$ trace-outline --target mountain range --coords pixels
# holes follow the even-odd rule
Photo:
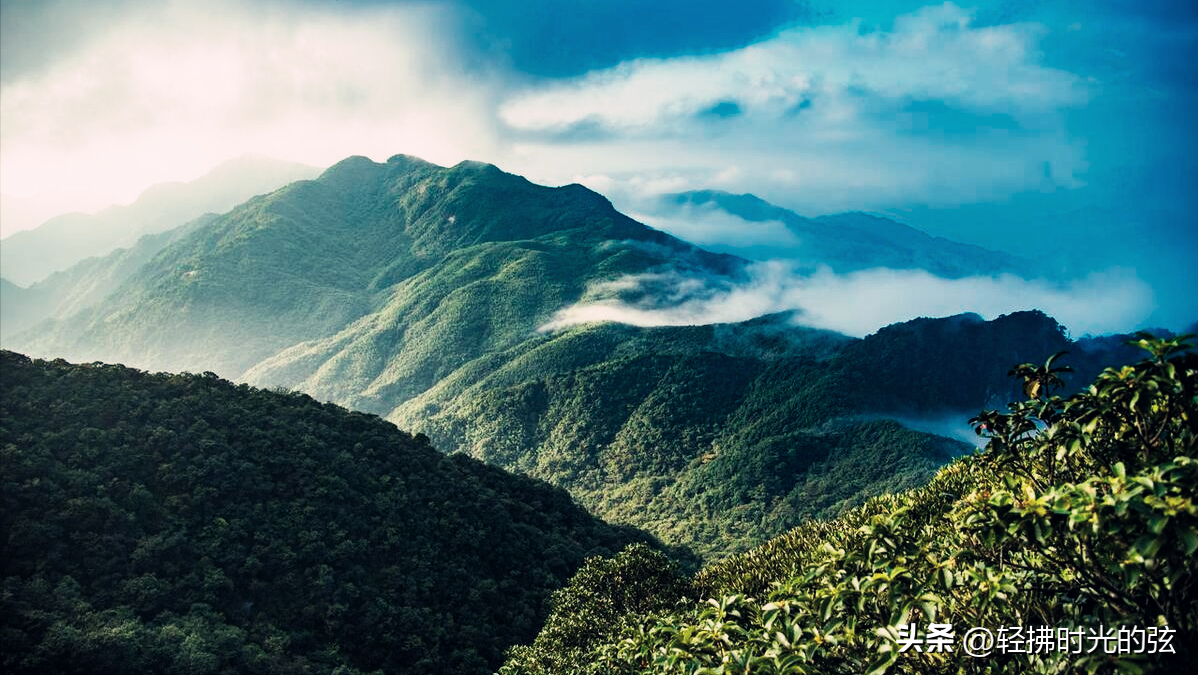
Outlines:
[[[144,191],[132,204],[108,207],[94,214],[72,213],[55,216],[36,228],[17,232],[0,241],[0,275],[17,286],[28,287],[87,258],[105,255],[117,249],[133,246],[142,236],[171,230],[206,213],[224,212],[255,195],[272,191],[294,181],[312,177],[321,172],[319,168],[255,155],[247,155],[224,163],[190,183],[173,182],[157,184]]]
[[[426,433],[443,452],[461,452],[565,488],[596,515],[644,528],[707,559],[741,550],[815,515],[828,515],[875,494],[919,484],[950,457],[970,449],[963,421],[982,407],[1000,405],[1017,392],[1005,371],[1016,362],[1037,361],[1070,345],[1058,323],[1039,313],[1021,313],[987,322],[976,316],[908,322],[861,340],[798,325],[792,315],[768,316],[738,324],[649,328],[597,323],[545,331],[546,324],[566,305],[648,292],[612,282],[632,275],[683,274],[735,281],[748,263],[744,258],[705,250],[634,221],[583,186],[543,187],[480,162],[444,167],[398,155],[381,164],[362,158],[345,159],[314,180],[300,181],[64,273],[53,282],[65,298],[84,298],[52,320],[6,340],[7,346],[36,355],[117,362],[148,369],[208,371],[259,386],[299,390],[352,409],[382,415],[409,431]],[[1001,264],[1002,257],[872,221],[853,230],[869,251],[925,248],[912,261],[953,251],[955,270]]]
[[[1025,258],[931,235],[887,217],[861,212],[843,213],[807,218],[750,194],[736,195],[714,189],[665,195],[660,198],[659,208],[674,218],[701,218],[720,211],[743,221],[748,239],[753,241],[753,229],[767,223],[780,223],[791,236],[788,241],[740,245],[724,242],[707,246],[712,250],[730,253],[752,259],[793,259],[812,267],[825,266],[840,274],[880,267],[892,269],[921,269],[948,279],[982,275],[1013,274],[1027,278],[1047,276],[1047,269]]]
[[[678,280],[740,284],[754,265],[743,249],[710,251],[637,222],[583,186],[544,187],[477,161],[446,168],[400,154],[381,164],[358,156],[226,210],[187,218],[103,256],[87,258],[25,289],[0,279],[4,319],[25,329],[0,332],[4,345],[48,360],[0,351],[1,582],[0,662],[7,672],[402,672],[491,673],[633,672],[752,655],[745,668],[793,672],[775,655],[857,673],[888,657],[883,630],[912,611],[932,620],[931,600],[1015,624],[1031,616],[1107,623],[1129,610],[1109,603],[1109,588],[1082,585],[1097,550],[1107,570],[1130,570],[1119,597],[1134,598],[1136,620],[1149,621],[1151,603],[1171,593],[1193,607],[1178,574],[1192,569],[1198,541],[1192,514],[1172,505],[1192,492],[1192,463],[1140,451],[1127,418],[1162,427],[1157,442],[1192,450],[1193,356],[1182,342],[1135,337],[1155,359],[1098,373],[1136,358],[1124,335],[1072,340],[1054,319],[1038,311],[912,319],[857,338],[803,325],[800,313],[771,314],[736,323],[652,327],[558,320],[565,308],[616,302],[668,307]],[[792,252],[806,266],[844,271],[886,265],[948,276],[1030,272],[1022,260],[926,235],[899,223],[861,213],[805,220],[749,195],[694,193],[673,198],[685,209],[719,209],[746,222],[781,221],[801,244]],[[1150,477],[1168,498],[1140,500],[1064,569],[1054,560],[1082,536],[1041,519],[1072,509],[1069,524],[1091,517],[1080,502],[1096,474],[1133,502]],[[1099,381],[1068,404],[1049,395],[1063,361],[1072,367],[1061,393]],[[1066,432],[1033,433],[1066,415],[1080,420]],[[919,673],[945,664],[913,659],[896,663]],[[972,417],[992,444],[978,455]],[[998,578],[1003,596],[975,593]],[[1043,600],[1015,586],[1054,589]],[[802,625],[837,638],[804,637]]]

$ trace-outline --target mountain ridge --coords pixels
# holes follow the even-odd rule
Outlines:
[[[182,225],[209,212],[225,212],[254,195],[270,191],[293,181],[315,175],[319,168],[256,155],[246,155],[222,163],[195,181],[162,183],[147,188],[131,204],[109,206],[93,215],[77,213],[65,214],[51,218],[37,228],[16,232],[0,241],[0,268],[8,280],[22,287],[41,281],[54,272],[64,270],[80,260],[134,245],[141,236],[166,231]]]
[[[546,612],[545,601],[591,555],[610,555],[633,542],[657,544],[641,532],[609,525],[580,509],[563,490],[462,457],[450,457],[376,417],[317,402],[304,394],[250,389],[212,375],[148,373],[120,366],[40,361],[0,349],[0,474],[5,504],[0,520],[6,551],[0,562],[0,629],[6,645],[0,658],[6,672],[329,672],[492,673],[515,640],[533,638]]]
[[[1012,273],[1027,278],[1046,277],[1047,270],[1034,262],[1014,255],[931,235],[886,216],[857,211],[832,214],[808,218],[749,193],[739,195],[717,190],[698,190],[662,196],[661,202],[685,209],[718,209],[750,223],[778,221],[797,238],[797,243],[753,246],[718,245],[716,249],[756,259],[771,258],[810,259],[814,265],[826,265],[840,274],[877,267],[897,269],[923,269],[945,278]]]
[[[400,154],[383,163],[352,156],[312,179],[293,183],[179,234],[95,307],[14,337],[12,347],[38,355],[119,362],[146,369],[209,371],[258,386],[299,390],[336,404],[379,415],[432,438],[442,451],[465,453],[568,489],[580,502],[605,518],[636,525],[709,558],[746,548],[807,518],[831,514],[881,491],[919,484],[939,465],[972,446],[905,427],[892,418],[953,414],[965,419],[1012,387],[1006,370],[1020,362],[1039,362],[1070,344],[1057,322],[1039,312],[1022,312],[987,322],[977,317],[919,320],[890,327],[863,341],[796,325],[797,314],[764,317],[735,324],[649,328],[592,323],[551,331],[542,329],[563,307],[624,297],[628,278],[685,276],[736,282],[749,262],[736,256],[709,252],[620,214],[605,197],[578,186],[544,187],[477,161],[445,167]]]
[[[445,283],[477,283],[481,273],[495,286],[512,286],[499,277],[509,253],[531,265],[554,263],[558,281],[550,287],[525,289],[542,306],[539,321],[582,294],[589,278],[605,278],[657,264],[693,264],[729,273],[740,263],[734,258],[709,253],[620,215],[605,198],[578,185],[547,189],[482,163],[463,163],[447,169],[403,155],[381,164],[354,157],[330,167],[317,180],[299,182],[247,202],[175,242],[127,281],[127,287],[104,306],[93,308],[40,335],[13,344],[38,353],[54,352],[83,359],[102,357],[148,367],[211,369],[232,377],[279,350],[308,340],[323,339],[384,307],[397,284],[427,282],[441,288],[439,301],[415,309],[424,313],[453,300]],[[146,336],[148,328],[156,338],[141,354],[122,348],[131,332]],[[216,355],[211,362],[187,360],[185,354],[204,351]],[[88,352],[80,346],[99,340],[110,351]],[[176,306],[187,309],[182,324],[168,310]],[[222,343],[241,352],[235,357],[219,354]],[[273,322],[262,315],[265,306],[276,310]],[[591,270],[586,277],[573,276],[581,269]],[[514,332],[535,328],[534,321]],[[239,332],[237,341],[223,333]]]

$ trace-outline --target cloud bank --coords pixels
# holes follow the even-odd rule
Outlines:
[[[88,4],[73,9],[106,22],[103,30],[93,30],[84,44],[65,50],[63,56],[27,71],[6,74],[0,108],[4,192],[33,195],[49,186],[69,186],[121,195],[126,202],[154,182],[194,179],[228,158],[255,153],[325,166],[356,153],[381,159],[400,151],[445,163],[492,154],[494,135],[485,114],[492,88],[465,69],[446,34],[453,17],[447,8],[420,4],[376,5],[340,12],[336,6],[217,0],[204,3],[125,3],[103,11]]]
[[[252,152],[322,166],[356,153],[380,160],[400,151],[443,163],[482,158],[551,185],[572,182],[576,175],[606,175],[615,181],[676,181],[686,190],[711,187],[755,193],[791,207],[807,204],[822,212],[928,199],[952,203],[996,196],[1045,182],[1072,186],[1084,164],[1083,148],[1061,123],[1060,110],[1086,103],[1092,91],[1084,77],[1042,64],[1038,45],[1047,30],[1034,22],[974,27],[970,12],[947,3],[897,17],[884,32],[858,22],[787,28],[752,43],[748,35],[769,33],[763,21],[795,18],[779,5],[721,35],[714,24],[690,22],[693,32],[675,46],[693,55],[641,58],[651,32],[600,59],[603,68],[574,76],[539,77],[529,58],[553,59],[552,32],[534,21],[520,32],[520,13],[461,2],[398,3],[265,1],[79,3],[56,0],[39,13],[4,6],[7,29],[0,106],[1,177],[5,194],[28,195],[70,187],[119,194],[125,202],[154,182],[194,179],[226,159]],[[697,36],[709,34],[708,48],[723,51],[701,55]],[[480,47],[474,28],[497,42]],[[587,61],[576,53],[573,71]]]
[[[1038,309],[1057,319],[1075,335],[1121,332],[1141,323],[1155,308],[1152,289],[1129,270],[1113,269],[1092,274],[1067,284],[1027,280],[1011,275],[948,280],[920,270],[871,269],[842,275],[823,269],[812,275],[799,274],[791,264],[771,261],[750,265],[743,280],[669,272],[628,276],[590,288],[584,301],[559,311],[541,330],[553,331],[588,322],[615,322],[638,326],[689,325],[740,322],[770,313],[793,312],[793,322],[861,337],[882,327],[921,316],[938,317],[973,311],[989,319],[1014,311]]]
[[[634,60],[575,79],[530,87],[500,103],[499,119],[528,138],[525,148],[554,144],[570,162],[578,157],[570,150],[584,148],[611,180],[677,177],[683,182],[733,191],[751,191],[772,201],[822,212],[917,201],[951,204],[992,198],[1021,190],[1078,186],[1085,168],[1084,147],[1069,136],[1062,111],[1085,105],[1094,93],[1093,83],[1076,74],[1043,65],[1038,45],[1047,30],[1034,22],[974,27],[970,12],[947,2],[898,17],[887,31],[868,30],[862,22],[788,29],[747,47],[712,55]],[[623,158],[602,152],[616,143],[626,148]],[[669,166],[656,167],[647,157],[673,157]]]
[[[828,134],[851,131],[851,122],[870,112],[852,97],[951,101],[963,108],[1031,117],[1040,112],[1084,102],[1086,96],[1076,75],[1038,65],[1035,42],[1042,30],[1033,25],[1018,24],[972,28],[969,12],[948,3],[898,17],[889,33],[864,32],[858,20],[839,26],[789,29],[768,40],[723,54],[684,58],[640,60],[590,74],[578,81],[551,87],[511,100],[500,108],[503,119],[517,128],[555,130],[590,121],[612,130],[648,129],[658,135],[662,124],[704,123],[704,112],[716,117],[748,116],[779,119],[806,114]],[[915,128],[918,120],[906,119]]]

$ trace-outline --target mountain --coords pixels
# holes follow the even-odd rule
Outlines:
[[[919,485],[951,457],[969,450],[972,432],[962,421],[1018,391],[1006,371],[1020,362],[1039,362],[1070,344],[1055,320],[1033,311],[986,321],[976,316],[918,320],[886,328],[863,340],[796,325],[794,315],[769,316],[738,324],[650,328],[591,323],[554,331],[542,329],[563,307],[627,291],[617,280],[674,273],[735,281],[747,261],[698,248],[619,214],[605,198],[580,186],[543,187],[485,164],[467,162],[448,168],[398,155],[384,164],[350,157],[314,180],[295,183],[179,233],[99,303],[11,338],[9,345],[35,355],[121,362],[141,368],[214,372],[258,386],[297,389],[323,400],[381,416],[429,437],[441,451],[466,454],[569,490],[585,507],[614,522],[633,524],[709,559],[746,549],[813,516],[830,516],[879,493]]]
[[[111,199],[98,194],[83,192],[54,192],[28,196],[0,193],[0,240],[18,232],[33,229],[55,216],[70,212],[95,212],[111,204]]]
[[[1007,372],[1015,363],[1036,362],[1071,346],[1058,323],[1039,312],[1022,312],[987,322],[974,315],[913,321],[889,327],[861,340],[793,325],[787,316],[766,317],[742,324],[687,327],[638,328],[610,324],[579,327],[476,361],[390,413],[389,420],[427,435],[445,452],[459,452],[567,488],[585,507],[611,521],[633,524],[712,560],[753,545],[813,517],[828,517],[872,496],[922,484],[943,464],[973,447],[956,439],[974,437],[965,421],[985,407],[997,407],[1020,391]],[[1072,359],[1083,377],[1099,370],[1099,359]]]
[[[509,644],[533,639],[544,617],[546,596],[565,582],[588,556],[613,554],[630,543],[649,541],[642,533],[605,524],[576,506],[565,492],[461,456],[446,457],[426,442],[372,416],[351,412],[297,393],[258,390],[205,375],[151,374],[119,366],[38,361],[0,350],[0,510],[1,662],[7,673],[231,672],[446,673],[478,675],[494,672]]]
[[[374,410],[373,400],[401,403],[483,352],[507,348],[529,337],[559,309],[581,297],[591,282],[664,265],[691,266],[731,275],[739,260],[707,253],[619,214],[605,198],[578,185],[547,189],[488,165],[465,162],[449,169],[399,155],[382,165],[357,157],[340,162],[313,181],[302,181],[249,201],[167,247],[99,305],[12,343],[22,350],[83,360],[101,359],[149,368],[212,370],[228,377],[242,377],[271,386],[324,376],[346,395],[341,399],[357,409]],[[404,368],[390,362],[402,357]]]
[[[156,254],[173,241],[210,221],[216,214],[206,214],[184,225],[161,233],[144,235],[131,247],[118,249],[106,255],[87,258],[26,288],[22,288],[0,277],[0,341],[26,330],[46,319],[68,317],[99,303]]]
[[[662,200],[667,209],[692,216],[715,210],[728,213],[751,224],[779,222],[794,236],[794,242],[753,245],[720,244],[711,249],[754,259],[786,258],[798,260],[811,267],[826,266],[840,273],[880,267],[895,269],[923,269],[935,275],[948,278],[1009,273],[1029,278],[1048,276],[1049,269],[1017,256],[933,236],[889,218],[858,212],[854,212],[806,218],[750,194],[736,195],[712,189],[667,195]]]
[[[803,673],[871,673],[934,674],[1135,672],[1164,674],[1190,672],[1198,633],[1194,577],[1198,551],[1198,466],[1195,460],[1198,355],[1181,340],[1138,337],[1142,361],[1102,372],[1085,392],[1064,400],[1043,394],[1012,403],[1007,413],[985,415],[990,440],[984,452],[957,459],[920,488],[878,497],[834,519],[809,522],[742,554],[723,559],[685,578],[658,553],[637,546],[608,559],[588,561],[566,587],[552,595],[553,611],[535,642],[512,649],[500,675],[611,675],[740,672],[768,675]]]
[[[208,212],[224,212],[255,195],[271,191],[296,180],[313,177],[321,170],[314,167],[258,156],[247,155],[224,163],[197,180],[187,183],[162,183],[149,188],[132,204],[107,208],[93,215],[73,213],[53,217],[35,229],[20,231],[0,241],[0,269],[4,278],[20,286],[28,286],[89,257],[102,256],[116,249],[132,247],[143,235],[171,230]]]

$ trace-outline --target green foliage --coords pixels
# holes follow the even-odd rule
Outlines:
[[[0,351],[0,494],[2,498],[0,576],[0,664],[6,672],[304,673],[323,672],[490,673],[497,667],[507,646],[534,638],[546,613],[548,599],[589,556],[612,553],[645,536],[605,525],[576,506],[565,492],[460,456],[450,458],[381,419],[320,403],[303,394],[259,390],[204,375],[152,375],[120,366],[37,361]]]
[[[1194,575],[1198,565],[1198,466],[1194,458],[1198,401],[1198,358],[1183,340],[1139,335],[1135,341],[1152,355],[1137,365],[1106,369],[1089,388],[1063,400],[1051,393],[1057,372],[1051,359],[1044,367],[1025,365],[1015,369],[1034,398],[1010,405],[1008,413],[984,412],[975,421],[989,440],[986,452],[954,461],[923,488],[878,498],[832,522],[808,524],[757,549],[710,566],[693,578],[693,589],[711,600],[649,615],[591,651],[588,661],[605,673],[1005,673],[1184,672],[1198,635],[1198,600]],[[970,658],[961,653],[964,631],[972,627],[1039,626],[1084,630],[1111,626],[1172,628],[1175,653],[1113,655],[1097,651],[992,654],[989,658]],[[957,640],[955,652],[899,650],[901,626],[952,623]],[[573,670],[545,668],[519,672],[559,673]],[[668,607],[669,596],[654,601]]]
[[[402,427],[422,430],[444,451],[462,453],[567,488],[584,506],[605,519],[647,529],[670,544],[688,546],[707,562],[746,550],[813,518],[833,517],[872,497],[921,485],[951,458],[969,450],[964,443],[907,429],[882,417],[892,414],[946,416],[954,407],[961,432],[968,432],[964,410],[981,408],[1001,393],[1004,401],[1019,390],[1005,379],[1008,358],[1034,358],[1068,344],[1058,323],[1038,312],[1024,312],[986,322],[970,316],[919,320],[887,328],[864,340],[833,340],[828,334],[791,325],[787,316],[769,317],[737,325],[637,329],[617,326],[583,326],[477,360],[391,415]],[[966,373],[971,367],[982,371],[971,381]],[[1018,344],[1027,335],[1033,336],[1028,347]]]
[[[517,675],[541,672],[604,672],[595,668],[598,664],[587,665],[590,653],[595,647],[619,636],[621,630],[635,623],[641,615],[672,608],[674,599],[688,595],[689,584],[679,573],[677,564],[644,544],[634,544],[610,559],[597,557],[588,559],[566,587],[555,592],[552,597],[550,618],[532,645],[516,647],[510,651],[500,675]]]

